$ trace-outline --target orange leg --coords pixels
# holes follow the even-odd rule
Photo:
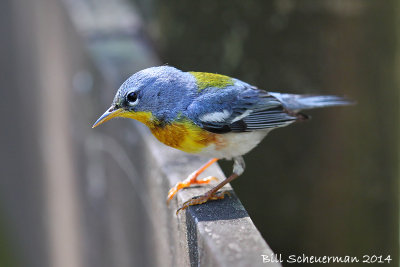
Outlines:
[[[202,204],[210,200],[224,199],[225,194],[230,194],[227,192],[216,192],[220,189],[225,185],[240,176],[243,172],[245,168],[245,163],[242,157],[241,156],[234,158],[234,160],[233,173],[227,178],[216,186],[204,194],[197,197],[195,197],[183,203],[182,207],[177,210],[176,213],[178,215],[179,211],[184,210],[190,206]]]
[[[202,167],[191,174],[183,181],[182,182],[178,182],[174,187],[170,189],[168,194],[167,203],[171,200],[178,191],[182,189],[190,186],[194,184],[206,184],[210,182],[212,180],[217,180],[217,178],[211,176],[203,179],[198,180],[197,177],[203,172],[211,165],[215,162],[218,161],[218,158],[213,158],[210,160],[204,165]]]

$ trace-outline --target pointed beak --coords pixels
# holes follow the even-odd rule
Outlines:
[[[93,128],[94,128],[107,121],[113,118],[117,117],[122,113],[125,111],[121,108],[116,108],[115,106],[111,106],[104,114],[99,117],[97,121],[96,121],[92,127]]]

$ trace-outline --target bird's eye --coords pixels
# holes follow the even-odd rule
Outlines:
[[[129,93],[126,97],[127,101],[131,104],[135,104],[135,103],[138,99],[137,93],[136,92],[133,92]]]

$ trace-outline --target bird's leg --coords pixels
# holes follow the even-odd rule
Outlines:
[[[204,194],[193,198],[183,203],[182,207],[177,210],[176,213],[178,215],[179,211],[183,210],[189,207],[189,206],[202,204],[210,200],[224,199],[225,194],[229,194],[227,191],[223,192],[218,192],[219,188],[220,189],[226,184],[232,181],[242,174],[244,171],[245,167],[245,163],[243,157],[239,156],[239,157],[234,158],[233,172],[230,176],[213,188]]]
[[[169,190],[168,194],[167,203],[171,200],[178,191],[191,185],[196,184],[206,184],[210,182],[212,180],[218,180],[216,179],[218,178],[210,176],[199,180],[196,178],[203,172],[211,165],[215,162],[218,161],[218,158],[213,158],[210,160],[200,168],[188,176],[184,181],[180,182],[179,182],[173,187]]]

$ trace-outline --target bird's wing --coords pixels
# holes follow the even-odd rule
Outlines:
[[[212,87],[202,90],[187,109],[186,115],[199,126],[206,130],[216,133],[238,132],[242,132],[272,128],[285,126],[297,120],[297,116],[288,114],[282,104],[278,99],[264,91],[258,89],[235,79],[235,84],[222,88],[216,88]]]

